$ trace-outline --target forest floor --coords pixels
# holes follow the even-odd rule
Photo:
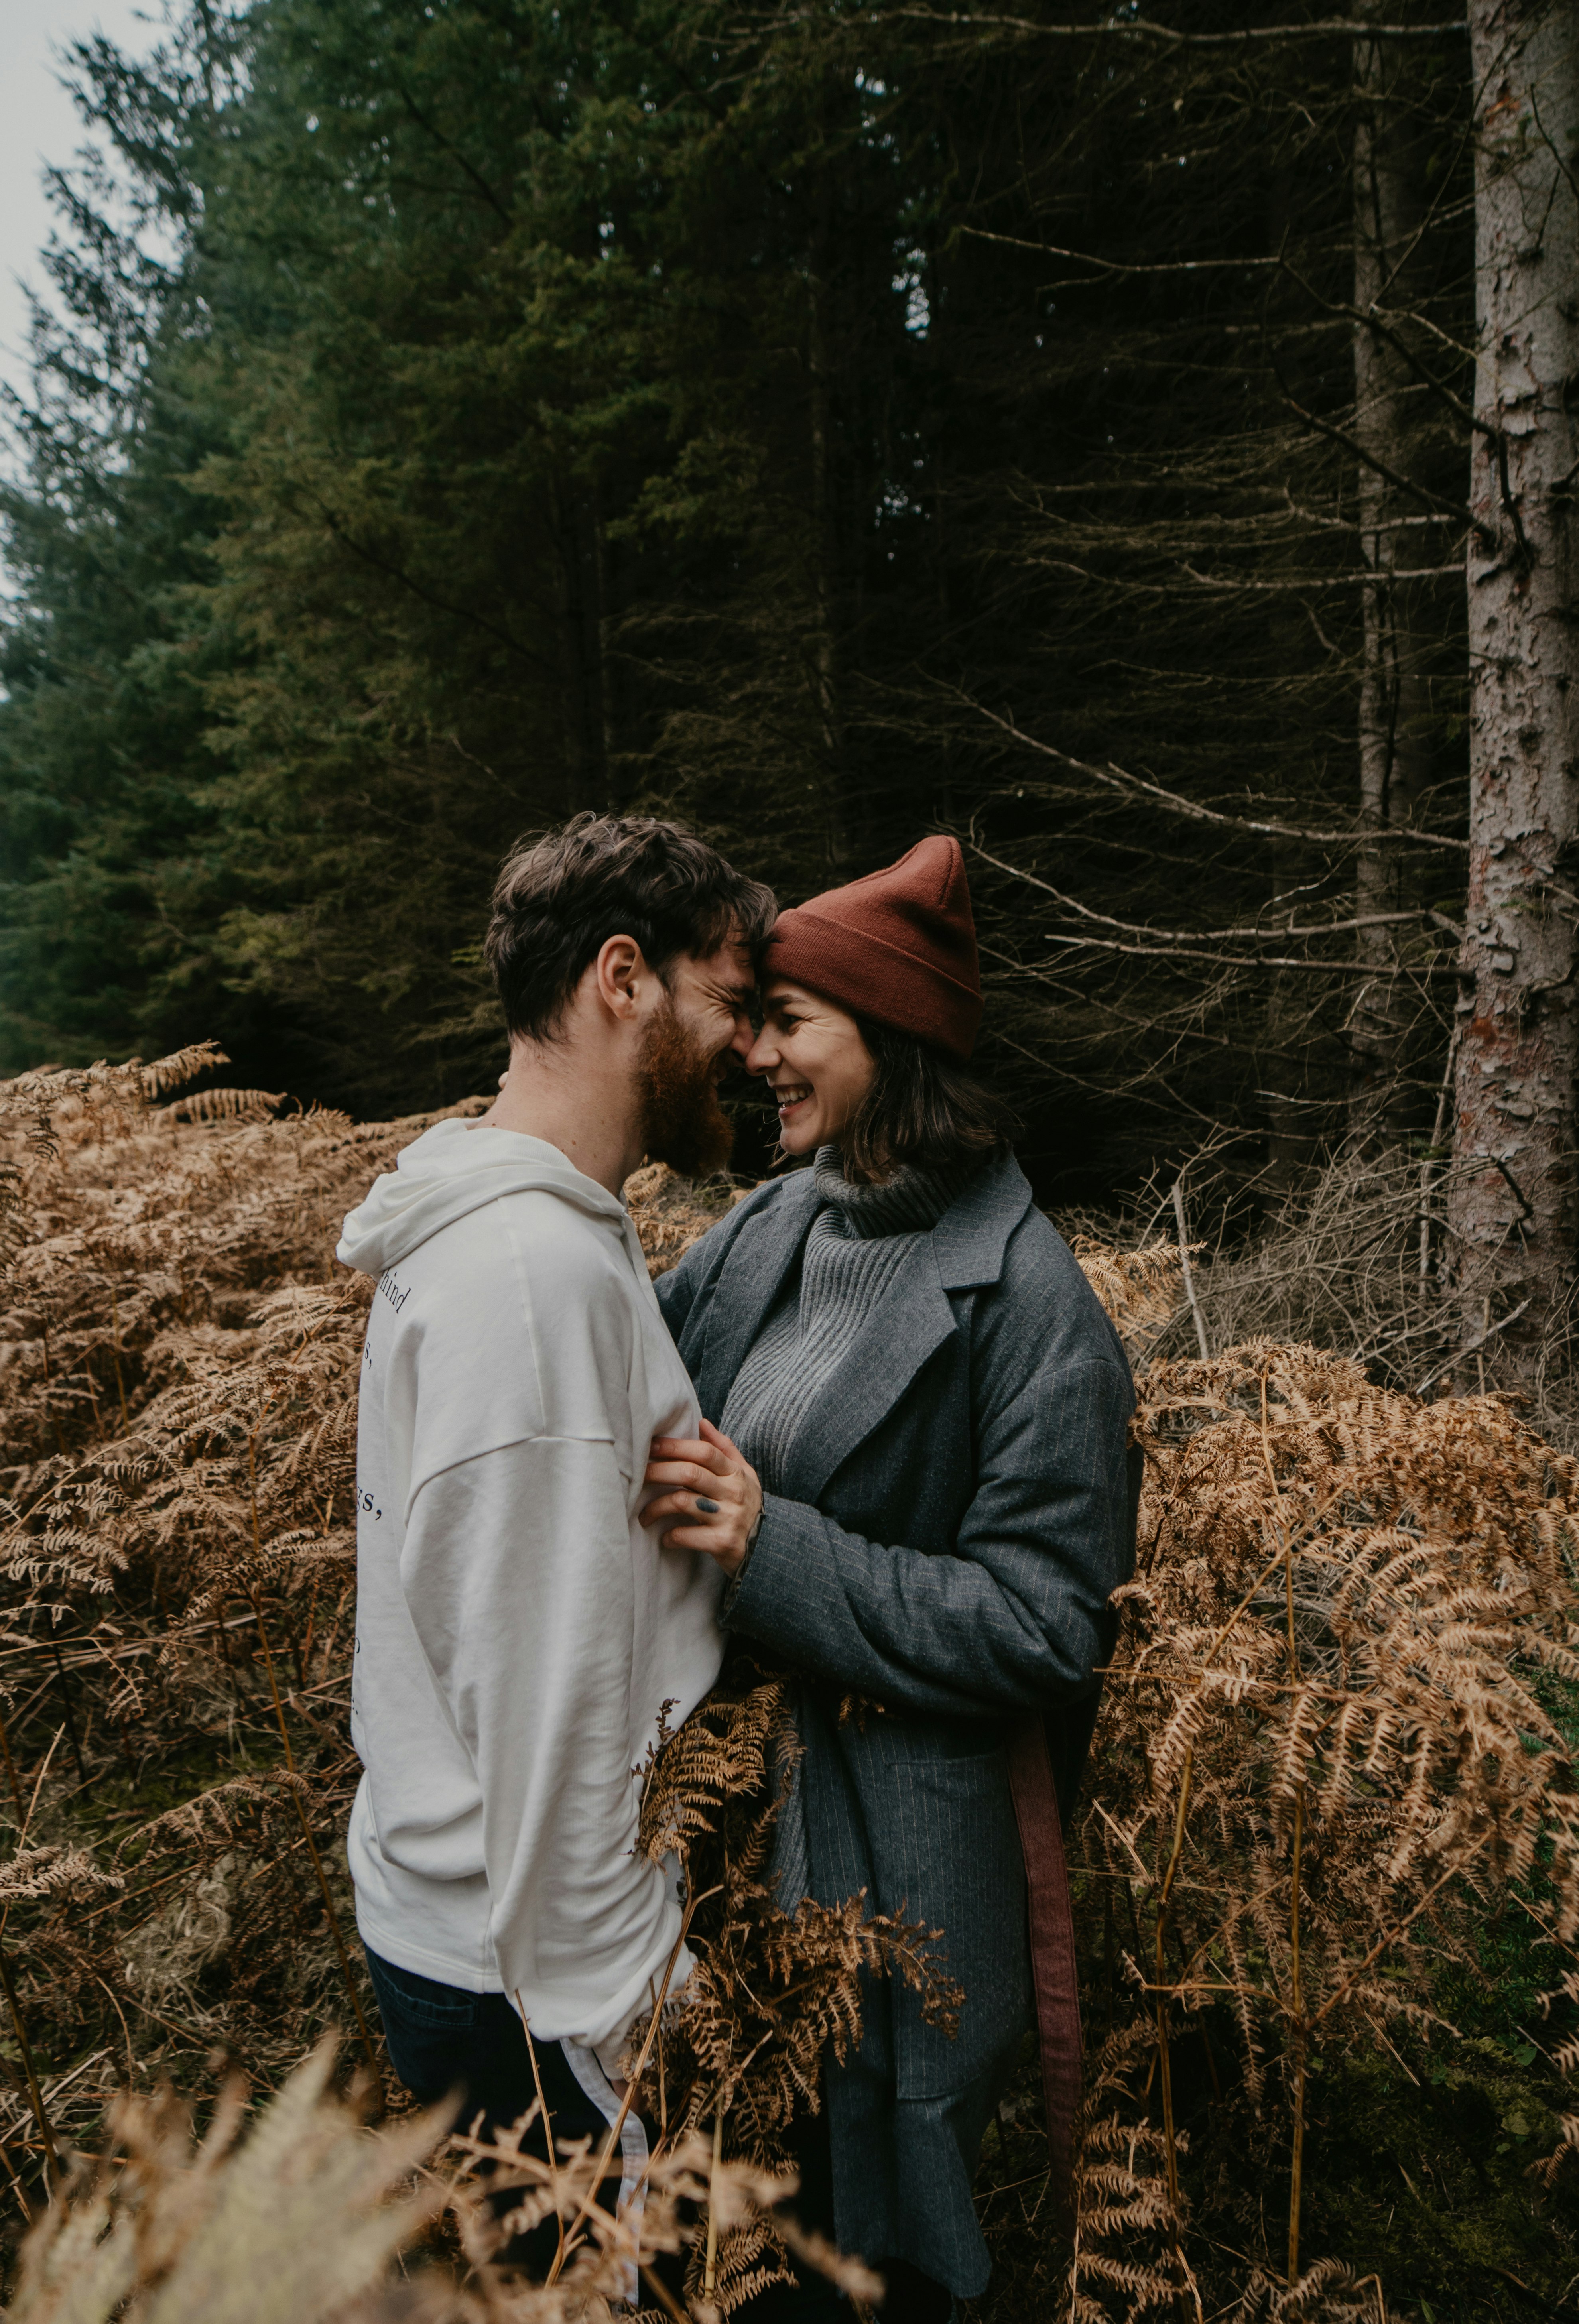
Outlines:
[[[1571,2037],[1578,1810],[1566,1769],[1579,1739],[1574,1469],[1493,1397],[1420,1404],[1312,1347],[1260,1341],[1200,1361],[1155,1356],[1142,1373],[1143,1572],[1071,1847],[1091,2088],[1078,2262],[1051,2221],[1039,2084],[1031,2051],[986,2138],[978,2193],[996,2272],[972,2324],[1271,2316],[1287,2238],[1296,2125],[1302,2125],[1300,2272],[1341,2261],[1345,2289],[1287,2308],[1288,2321],[1365,2315],[1434,2324],[1579,2314],[1579,2190],[1562,2046]],[[10,1991],[0,2065],[0,2153],[14,2242],[42,2194],[46,2146],[101,2152],[116,2092],[171,2082],[206,2109],[231,2068],[276,2092],[326,2025],[346,2033],[343,2076],[358,2066],[357,2009],[383,2065],[341,1848],[357,1766],[348,1743],[355,1388],[367,1292],[329,1259],[339,1216],[423,1122],[356,1125],[336,1114],[273,1120],[261,1101],[147,1111],[160,1089],[107,1077],[11,1097],[13,1212],[23,1221],[0,1320],[6,1517],[0,1809],[17,1841],[0,1874],[0,1960]],[[1122,1329],[1172,1329],[1175,1254],[1076,1244]],[[651,1265],[660,1269],[728,1203],[652,1174],[632,1192]],[[1159,2050],[1145,1969],[1154,1935],[1214,1970],[1167,1984],[1177,2011]],[[1224,1954],[1211,1932],[1239,1922],[1249,1933]],[[1342,1775],[1356,1734],[1364,1772]]]

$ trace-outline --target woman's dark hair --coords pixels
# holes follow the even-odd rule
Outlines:
[[[845,1172],[854,1181],[882,1182],[901,1166],[945,1169],[983,1158],[1005,1147],[1020,1125],[1011,1109],[969,1068],[919,1038],[856,1015],[856,1023],[877,1067],[872,1085],[854,1118],[839,1138]]]

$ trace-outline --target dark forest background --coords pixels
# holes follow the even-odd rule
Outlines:
[[[1167,32],[1060,0],[1024,18],[894,5],[741,8],[691,0],[190,0],[143,67],[92,41],[69,55],[89,143],[53,183],[59,215],[32,399],[14,404],[0,736],[0,1073],[219,1038],[245,1081],[381,1114],[444,1102],[491,1082],[501,1047],[476,953],[493,868],[511,839],[586,805],[677,812],[795,901],[946,827],[966,842],[992,994],[985,1061],[1026,1117],[1025,1154],[1045,1197],[1104,1200],[1161,1160],[1209,1147],[1242,1185],[1276,1187],[1355,1129],[1429,1141],[1452,1011],[1465,789],[1463,516],[1473,323],[1471,92],[1464,32],[1401,0],[1370,39],[1290,6],[1271,37],[1249,0],[1178,0]]]
[[[679,814],[793,903],[946,828],[966,847],[990,991],[983,1061],[1024,1117],[1020,1156],[1123,1321],[1137,1363],[1149,1498],[1077,1873],[1088,2066],[1079,2262],[1065,2278],[1032,2054],[993,2127],[981,2187],[999,2324],[1069,2313],[1464,2324],[1575,2312],[1573,1765],[1579,1753],[1572,1538],[1579,1458],[1579,32],[1570,0],[1362,1],[1336,21],[1303,0],[175,0],[147,64],[91,41],[69,55],[86,143],[60,171],[32,394],[11,401],[0,493],[0,1075],[221,1041],[228,1086],[184,1089],[192,1063],[0,1089],[8,1601],[4,1748],[23,1852],[5,1908],[10,2163],[32,2183],[49,2123],[89,2145],[120,2064],[210,2089],[225,2049],[267,2081],[340,2004],[301,1802],[314,1798],[332,1874],[349,1760],[322,1716],[343,1702],[351,1586],[338,1578],[359,1311],[324,1277],[343,1205],[409,1134],[257,1102],[273,1092],[383,1120],[489,1089],[503,1048],[478,950],[494,866],[514,838],[589,806]],[[131,1877],[85,1910],[78,1845]],[[766,1167],[771,1132],[747,1101],[740,1167]],[[686,1188],[644,1197],[671,1253]],[[24,2008],[45,2069],[23,2111]]]

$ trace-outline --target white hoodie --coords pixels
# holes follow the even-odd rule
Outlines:
[[[362,1364],[358,1444],[358,1596],[352,1734],[364,1766],[347,1843],[361,1933],[375,1954],[453,1986],[517,1996],[533,2033],[595,2047],[609,2065],[632,2019],[656,1994],[681,1925],[671,1879],[635,1850],[642,1763],[666,1705],[672,1724],[691,1711],[718,1673],[720,1573],[712,1560],[663,1549],[638,1520],[651,1435],[697,1433],[697,1406],[653,1296],[637,1235],[623,1205],[545,1140],[450,1119],[419,1138],[346,1219],[337,1257],[378,1279]],[[676,1991],[691,1964],[682,1953],[669,1987]]]

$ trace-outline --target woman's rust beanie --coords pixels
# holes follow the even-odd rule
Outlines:
[[[781,913],[765,946],[762,974],[784,976],[829,997],[852,1011],[934,1044],[963,1063],[971,1054],[983,1011],[979,963],[964,859],[957,840],[939,835],[922,840],[894,864]]]

